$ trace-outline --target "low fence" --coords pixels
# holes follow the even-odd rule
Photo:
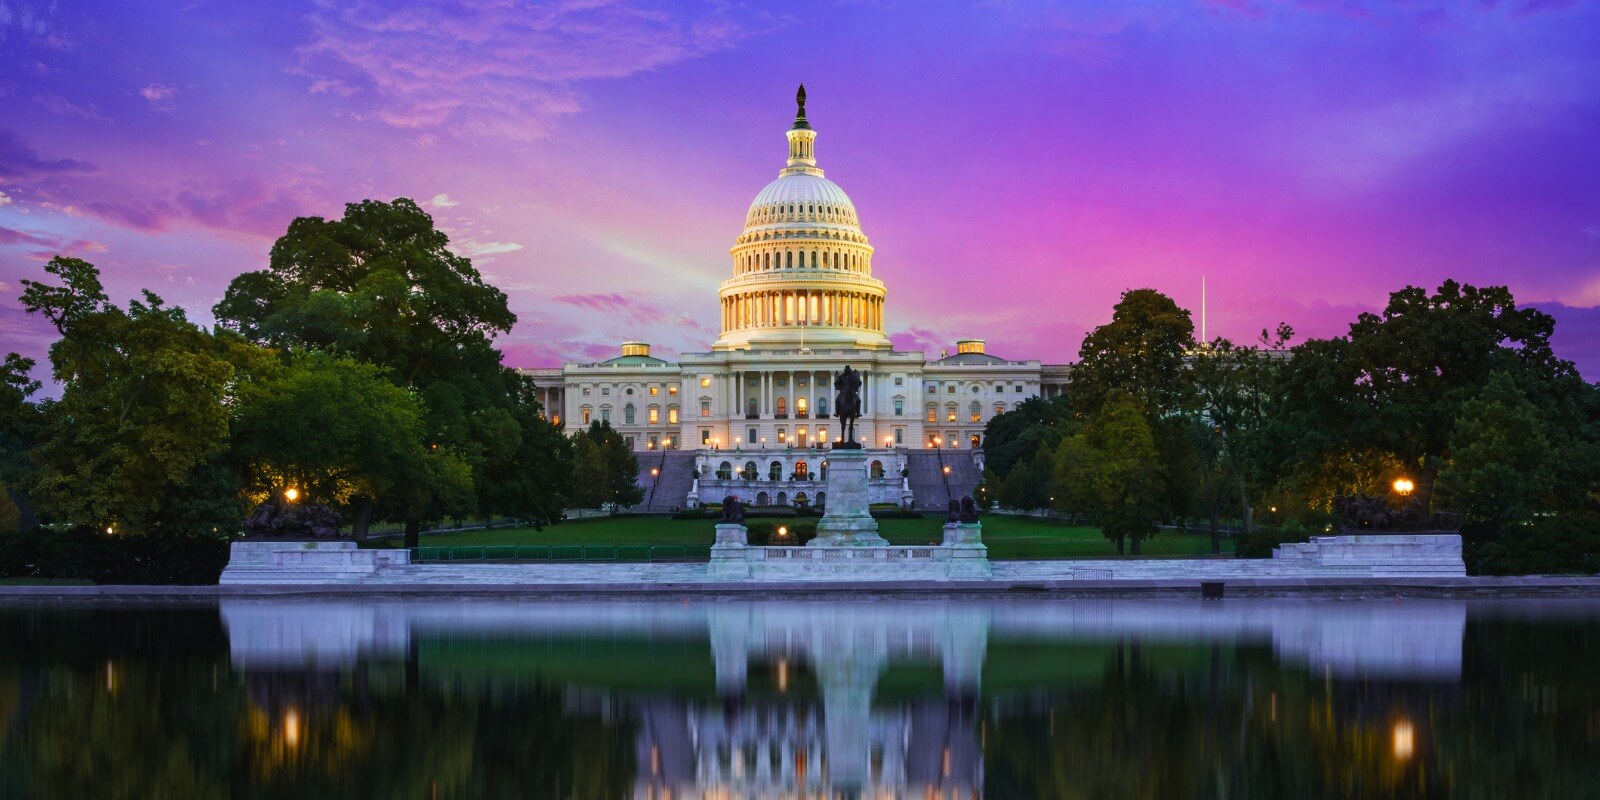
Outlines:
[[[623,563],[662,563],[709,562],[711,545],[570,545],[566,546],[498,545],[478,546],[441,546],[412,548],[411,563],[475,561],[512,562]]]

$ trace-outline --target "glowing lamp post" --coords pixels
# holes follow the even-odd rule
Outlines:
[[[1398,478],[1393,483],[1393,490],[1398,494],[1402,496],[1409,496],[1414,490],[1414,483],[1410,479],[1404,478]]]
[[[283,496],[286,501],[292,503],[297,502],[300,496],[300,493],[298,489],[294,487],[289,487],[283,492]]]

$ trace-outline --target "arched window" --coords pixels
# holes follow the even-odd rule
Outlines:
[[[758,469],[757,464],[753,461],[747,461],[742,469],[741,476],[744,480],[753,481],[758,480]]]
[[[786,253],[785,258],[785,266],[791,269],[794,265],[793,259],[794,253],[791,251]]]
[[[593,409],[589,406],[584,406],[580,408],[582,424],[586,426],[591,423],[592,413]]]
[[[873,460],[870,465],[870,477],[873,479],[882,479],[886,473],[882,461],[878,460]]]
[[[817,397],[816,405],[818,418],[826,418],[828,414],[828,401],[826,395]]]
[[[786,492],[778,491],[776,498],[776,505],[780,506],[784,506],[788,505],[788,500]]]
[[[805,492],[797,492],[795,496],[795,506],[799,508],[803,508],[807,507],[808,501],[807,496]]]
[[[764,491],[758,493],[756,500],[756,505],[759,507],[764,507],[770,505],[770,499],[768,493]]]
[[[798,266],[803,269],[806,265],[805,251],[800,251],[799,253]]]
[[[946,408],[947,422],[955,422],[957,419],[957,406],[953,403],[949,403]]]
[[[635,408],[631,403],[624,406],[624,424],[633,424],[635,421]]]
[[[980,435],[976,434],[972,434],[970,437],[970,446],[975,449],[980,446]]]
[[[807,398],[801,397],[796,399],[795,407],[796,413],[796,418],[806,418],[808,410],[808,402]]]
[[[757,397],[749,397],[747,403],[747,418],[754,419],[759,416],[759,402]]]
[[[773,481],[777,481],[782,480],[783,470],[782,462],[774,460],[769,464],[768,475],[768,480]]]
[[[647,419],[650,424],[658,424],[660,421],[660,408],[656,405],[650,405],[647,409]]]
[[[806,461],[800,460],[796,462],[794,470],[794,477],[798,480],[804,480],[808,478],[809,472],[809,467]]]
[[[815,503],[818,508],[825,507],[825,492],[820,491],[816,493]]]
[[[969,412],[970,414],[970,421],[975,423],[981,421],[982,415],[982,407],[980,401],[973,401],[970,406]]]
[[[786,398],[782,397],[778,397],[775,401],[775,412],[777,416],[782,417],[786,416],[787,412],[786,403]]]
[[[994,406],[994,414],[997,416],[1005,413],[1005,403],[996,402]]]

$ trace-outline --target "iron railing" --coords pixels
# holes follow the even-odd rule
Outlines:
[[[447,546],[420,547],[411,549],[411,563],[474,561],[576,563],[672,563],[709,561],[711,549],[708,545],[484,545],[480,546]]]

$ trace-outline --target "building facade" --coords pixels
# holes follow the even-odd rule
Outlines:
[[[819,477],[826,445],[839,439],[841,430],[832,414],[833,380],[847,365],[863,374],[863,408],[856,439],[874,450],[891,478],[907,472],[907,450],[979,450],[986,422],[1030,397],[1056,395],[1066,383],[1067,366],[1003,358],[987,353],[983,339],[959,340],[955,352],[932,360],[919,351],[896,351],[886,334],[888,288],[872,274],[875,252],[847,193],[825,177],[815,154],[817,134],[807,119],[803,86],[794,123],[786,133],[788,159],[776,178],[757,193],[731,250],[732,276],[719,287],[720,335],[706,352],[682,354],[674,363],[652,356],[647,342],[624,342],[617,358],[530,371],[551,418],[572,429],[605,420],[639,451],[697,451],[697,477],[712,478],[725,461],[731,474],[744,475],[750,463],[762,479],[779,463],[783,481]],[[902,492],[891,480],[876,497]]]

